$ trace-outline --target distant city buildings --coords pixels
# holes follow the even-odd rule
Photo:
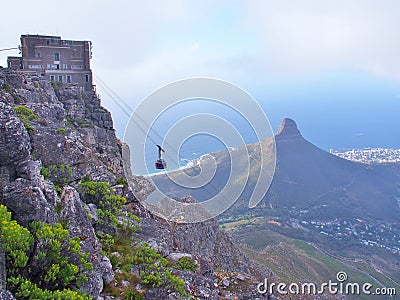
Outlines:
[[[400,255],[400,224],[397,222],[390,222],[376,219],[369,217],[362,218],[342,217],[333,219],[315,218],[315,212],[319,210],[323,205],[307,210],[299,210],[294,207],[288,210],[286,214],[281,216],[275,216],[273,222],[268,221],[269,225],[281,224],[280,227],[285,226],[302,230],[309,233],[318,233],[342,241],[352,241],[366,246],[377,247],[383,249],[392,253]]]
[[[400,149],[393,149],[371,148],[366,149],[355,149],[342,151],[330,149],[330,153],[342,158],[353,161],[357,162],[366,163],[391,163],[400,162]]]
[[[7,60],[8,68],[16,70],[25,73],[37,74],[50,81],[62,82],[68,84],[73,84],[77,85],[86,91],[92,90],[92,72],[90,68],[91,50],[91,41],[85,41],[63,40],[58,36],[34,35],[21,35],[21,45],[20,47],[22,56],[18,57],[14,56],[10,56]]]

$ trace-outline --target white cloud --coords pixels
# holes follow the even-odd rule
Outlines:
[[[19,2],[18,16],[12,13],[3,15],[2,24],[12,24],[7,30],[3,30],[0,49],[18,45],[19,35],[24,33],[57,34],[67,39],[87,39],[93,41],[94,51],[92,66],[94,72],[133,106],[151,91],[171,81],[192,76],[202,76],[215,77],[231,81],[246,88],[256,85],[262,85],[266,74],[271,77],[279,73],[284,75],[291,74],[300,76],[312,72],[328,72],[336,69],[362,71],[400,81],[400,30],[400,3],[396,0],[314,0],[292,1],[286,0],[266,1],[187,1],[183,0],[123,1],[93,0],[85,1],[71,0],[59,10],[53,1],[30,1],[24,0]],[[14,4],[4,3],[1,10],[13,12]],[[5,63],[5,58],[9,53],[0,53],[0,65]],[[103,94],[105,102],[108,95]]]
[[[372,0],[346,0],[326,1],[314,0],[298,1],[282,0],[280,1],[252,1],[249,7],[248,16],[249,29],[254,30],[259,37],[262,47],[264,67],[272,68],[276,71],[293,72],[304,72],[337,69],[348,69],[364,71],[393,79],[400,80],[400,62],[398,58],[400,50],[400,2],[393,0],[376,1]]]

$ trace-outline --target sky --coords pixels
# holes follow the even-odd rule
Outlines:
[[[9,24],[1,30],[0,49],[18,46],[20,34],[38,34],[59,35],[64,39],[89,40],[93,42],[93,57],[91,64],[103,105],[112,112],[118,137],[122,137],[128,117],[101,87],[99,81],[106,83],[132,110],[152,91],[170,82],[191,77],[213,77],[234,83],[252,95],[263,107],[275,131],[284,117],[293,117],[306,137],[324,148],[350,147],[354,145],[392,147],[400,147],[397,129],[400,125],[397,116],[400,111],[400,2],[396,0],[340,0],[214,1],[171,0],[167,1],[84,1],[70,0],[67,5],[58,6],[55,1],[19,1],[16,9],[15,2],[2,1],[2,24]],[[2,51],[0,55],[0,65],[6,66],[6,55],[17,55],[19,51]],[[370,136],[362,143],[354,139]]]

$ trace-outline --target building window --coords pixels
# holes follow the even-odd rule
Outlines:
[[[37,58],[41,58],[41,53],[39,51],[37,54]]]
[[[71,76],[70,75],[66,75],[66,81],[67,83],[71,83]]]
[[[63,81],[63,79],[62,75],[59,75],[58,77],[58,81],[61,82]]]
[[[51,64],[47,64],[47,69],[50,70],[51,68]]]
[[[55,76],[54,75],[50,75],[50,81],[54,81],[55,80]]]
[[[86,82],[89,82],[89,75],[86,74],[85,77]]]
[[[56,64],[55,67],[58,71],[60,69],[60,65],[58,64]]]
[[[55,61],[59,61],[60,60],[59,57],[59,53],[54,53],[54,59]]]
[[[63,64],[63,69],[66,70],[68,68],[67,64]]]
[[[42,67],[42,65],[28,65],[28,68],[31,69],[41,69]]]
[[[49,40],[48,41],[47,39],[46,44],[49,45]]]
[[[83,66],[81,65],[71,65],[71,69],[74,70],[79,69],[83,69]]]

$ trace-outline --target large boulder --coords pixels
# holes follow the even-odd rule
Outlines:
[[[0,187],[1,203],[7,206],[12,213],[14,218],[23,226],[28,227],[29,223],[33,221],[41,221],[50,224],[56,222],[56,215],[54,211],[54,207],[47,201],[44,190],[45,186],[43,178],[40,174],[41,166],[40,162],[32,160],[30,138],[23,124],[17,116],[13,108],[3,102],[0,102],[0,164],[1,176]]]
[[[88,281],[84,283],[81,288],[82,290],[95,298],[98,297],[103,289],[104,282],[109,282],[112,280],[113,276],[112,266],[109,259],[100,254],[100,247],[93,228],[89,219],[86,210],[82,207],[82,202],[78,193],[73,187],[65,187],[62,192],[61,199],[61,208],[60,217],[67,223],[67,227],[71,237],[79,237],[81,241],[81,250],[82,252],[91,254],[89,260],[93,265],[93,270],[87,272]]]

